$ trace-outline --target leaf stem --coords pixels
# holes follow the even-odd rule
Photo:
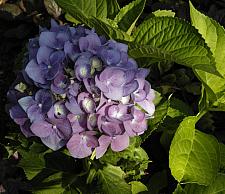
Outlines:
[[[208,109],[205,109],[201,111],[195,116],[197,117],[197,121],[201,119],[208,111]]]

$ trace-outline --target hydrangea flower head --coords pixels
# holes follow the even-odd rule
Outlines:
[[[51,149],[56,150],[66,146],[69,151],[74,158],[84,158],[90,156],[96,149],[96,158],[102,157],[109,147],[116,152],[122,151],[128,147],[130,137],[138,136],[144,133],[147,129],[147,120],[154,114],[155,108],[153,101],[155,96],[150,84],[146,79],[149,71],[143,68],[138,68],[136,61],[127,55],[128,45],[111,40],[107,40],[103,37],[96,34],[94,30],[90,30],[81,26],[73,27],[66,25],[61,26],[52,20],[50,30],[41,28],[39,36],[30,40],[28,46],[28,62],[15,81],[12,85],[8,93],[9,105],[9,112],[11,117],[20,127],[26,137],[36,136],[40,138],[43,143]]]

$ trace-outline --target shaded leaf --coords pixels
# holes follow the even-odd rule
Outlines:
[[[124,179],[125,175],[125,174],[121,169],[120,167],[113,166],[109,164],[108,165],[103,167],[103,169],[99,169],[97,172],[98,181],[100,185],[101,191],[101,192],[109,194],[115,194],[113,193],[122,194],[131,194],[131,186],[126,183]]]
[[[165,170],[158,172],[152,175],[152,176],[149,181],[147,187],[148,185],[148,191],[149,189],[148,193],[151,194],[159,194],[161,189],[162,189],[168,186],[167,173],[167,171]]]
[[[118,25],[118,27],[129,34],[131,34],[132,31],[135,26],[136,21],[137,21],[144,9],[146,0],[135,0],[133,1],[121,9],[119,13],[116,16],[114,20]]]
[[[118,0],[106,0],[107,4],[107,17],[110,19],[114,19],[117,13],[120,11],[120,7],[117,1]]]

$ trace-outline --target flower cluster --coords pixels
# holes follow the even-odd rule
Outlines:
[[[134,60],[127,55],[128,46],[113,40],[107,40],[103,37],[98,35],[92,30],[86,29],[82,26],[72,27],[66,25],[60,26],[55,21],[51,21],[51,30],[40,28],[40,36],[29,41],[28,56],[29,61],[25,67],[20,73],[8,92],[8,98],[10,102],[9,112],[12,119],[19,125],[24,135],[28,137],[35,136],[39,137],[44,144],[53,150],[57,150],[66,145],[72,156],[76,158],[83,158],[91,155],[96,149],[96,158],[100,158],[107,150],[109,146],[116,152],[126,149],[129,145],[129,137],[137,136],[144,133],[147,128],[147,119],[153,115],[155,108],[153,103],[154,93],[149,83],[145,79],[149,72],[147,69],[139,68]]]

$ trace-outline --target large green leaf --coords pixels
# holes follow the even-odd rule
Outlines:
[[[137,29],[134,34],[134,44],[136,45],[131,45],[130,55],[135,58],[141,58],[146,57],[156,59],[159,61],[164,60],[174,61],[180,64],[182,64],[195,69],[199,69],[216,74],[218,74],[215,65],[215,61],[210,50],[205,43],[204,40],[195,28],[194,28],[188,23],[184,21],[177,18],[169,17],[152,17],[141,24]]]
[[[102,193],[113,194],[117,193],[118,194],[131,194],[131,186],[126,183],[124,179],[125,175],[125,173],[120,169],[122,168],[118,167],[108,164],[108,165],[103,167],[103,168],[98,170],[97,173],[98,181],[100,185],[101,191]]]
[[[194,7],[190,1],[190,13],[192,25],[196,28],[197,28],[199,32],[202,36],[212,52],[216,62],[216,65],[217,69],[221,75],[225,76],[225,31],[223,27],[218,23],[217,22],[201,13],[197,10]],[[199,78],[203,83],[209,96],[211,101],[215,101],[223,94],[219,94],[225,91],[225,79],[219,77],[205,72],[197,70],[196,73]]]
[[[197,117],[190,117],[185,118],[180,125],[177,130],[171,144],[169,155],[169,164],[172,174],[178,182],[187,183],[197,183],[203,185],[209,185],[216,176],[219,169],[220,162],[219,145],[217,141],[213,136],[205,134],[202,132],[195,129],[195,125],[197,121]]]
[[[118,24],[119,28],[126,32],[128,32],[128,34],[132,34],[131,33],[134,27],[136,22],[143,11],[143,8],[144,10],[146,0],[134,0],[134,1],[130,3],[121,9],[119,13],[116,16],[114,20]]]
[[[218,174],[214,180],[211,180],[211,184],[210,185],[206,187],[207,186],[203,186],[196,184],[190,184],[186,185],[183,191],[188,194],[224,194],[225,192],[225,174],[219,173]],[[176,193],[179,194],[181,193]]]

